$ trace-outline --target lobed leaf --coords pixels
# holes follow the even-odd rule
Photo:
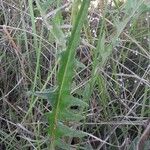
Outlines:
[[[79,121],[83,118],[80,110],[79,113],[74,113],[71,109],[71,107],[76,106],[81,108],[78,109],[82,110],[85,106],[85,103],[80,100],[70,96],[72,78],[75,59],[75,55],[76,49],[78,45],[80,37],[80,33],[84,22],[84,20],[86,17],[90,1],[91,0],[83,0],[73,28],[70,39],[69,38],[68,46],[65,52],[63,52],[60,63],[60,68],[58,72],[57,78],[58,84],[58,88],[56,91],[56,95],[54,101],[54,106],[50,115],[49,114],[50,132],[49,130],[51,137],[51,147],[54,148],[55,146],[55,142],[58,137],[67,136],[77,136],[81,135],[77,131],[70,128],[64,125],[64,121]]]

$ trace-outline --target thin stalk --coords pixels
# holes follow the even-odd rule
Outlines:
[[[36,67],[35,72],[34,81],[32,89],[33,93],[35,90],[35,88],[37,83],[38,75],[40,67],[40,58],[41,50],[38,46],[38,40],[36,35],[35,37],[36,33],[36,29],[34,16],[33,5],[32,3],[34,3],[30,0],[29,1],[29,6],[31,18],[33,33],[34,33],[33,37],[35,50],[36,50]],[[34,100],[34,96],[32,93],[31,102],[35,101]]]

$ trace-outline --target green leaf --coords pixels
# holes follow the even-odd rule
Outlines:
[[[33,95],[43,99],[47,99],[48,101],[51,105],[52,106],[54,106],[55,92],[56,89],[52,88],[54,89],[50,88],[52,89],[47,89],[40,92],[40,91],[33,92],[31,91],[27,92],[28,95]]]
[[[126,14],[131,14],[132,12],[138,5],[139,0],[127,0],[127,2],[125,4],[125,10]]]
[[[136,17],[137,17],[143,13],[148,12],[150,12],[150,2],[145,2],[141,0],[127,0],[126,4],[125,2],[125,6],[124,9],[125,7],[125,12],[127,15],[131,15],[131,13],[133,13],[136,9]]]
[[[144,4],[144,3],[140,6],[139,11],[140,14],[148,12],[150,12],[150,1],[149,4]]]
[[[86,67],[83,63],[76,59],[75,58],[75,63],[77,68],[81,68],[82,69],[86,68]]]
[[[80,119],[84,119],[84,117],[78,114],[76,114],[70,111],[65,109],[66,110],[62,110],[59,112],[62,112],[58,114],[58,120],[63,121],[69,121],[76,122],[82,120]],[[52,111],[49,116],[49,122],[52,122],[52,120],[50,120],[55,118],[55,115]]]
[[[80,33],[85,19],[88,11],[89,3],[90,5],[90,0],[83,0],[75,23],[72,30],[70,39],[69,39],[67,48],[65,52],[62,55],[60,63],[60,67],[57,75],[58,87],[55,94],[54,105],[52,109],[52,111],[49,116],[49,121],[50,127],[49,131],[51,136],[51,148],[54,149],[56,140],[60,137],[67,136],[80,136],[79,132],[68,127],[64,125],[64,121],[74,120],[78,121],[82,119],[81,111],[85,108],[86,104],[80,100],[70,96],[71,90],[72,81],[74,64],[75,60],[76,49],[79,43],[80,37]],[[72,106],[79,107],[79,113],[74,113],[71,108]]]
[[[56,146],[62,149],[67,150],[71,150],[71,149],[70,145],[66,143],[60,139],[57,139],[55,143]]]
[[[46,12],[55,1],[56,0],[41,0],[43,1],[39,2],[42,8],[42,10]]]
[[[112,52],[112,45],[110,44],[111,45],[107,45],[105,48],[105,52],[104,52],[101,54],[102,58],[102,65],[106,65],[105,64],[109,57]]]
[[[65,96],[67,97],[63,97],[63,99],[60,103],[60,113],[58,115],[58,119],[62,121],[79,121],[83,119],[84,119],[83,112],[83,110],[87,107],[88,107],[87,103],[86,103],[79,99],[72,96]],[[52,113],[49,115],[50,116],[48,117],[53,119],[55,116],[54,112],[50,112]]]
[[[57,42],[60,46],[62,46],[63,49],[66,48],[66,39],[64,34],[62,30],[57,24],[53,22],[53,26],[51,27],[53,27],[51,31],[51,32],[55,38]]]
[[[85,133],[81,131],[79,131],[75,129],[69,127],[60,122],[58,122],[57,125],[56,136],[57,138],[55,139],[58,139],[63,136],[70,137],[81,137],[79,138],[86,136],[86,133]],[[50,124],[50,129],[52,127]],[[51,136],[51,131],[50,134]]]
[[[106,46],[105,37],[105,33],[103,33],[102,37],[99,37],[99,38],[96,50],[98,52],[98,56],[97,57],[99,58],[97,58],[99,61],[99,66],[102,66],[100,67],[104,66],[108,58],[112,52],[112,45],[111,44],[107,45]]]
[[[71,14],[71,21],[72,25],[74,25],[78,14],[79,12],[79,8],[81,5],[81,0],[74,0],[72,7]]]
[[[64,104],[65,104],[65,106],[71,107],[76,106],[80,107],[80,108],[82,112],[84,108],[85,109],[87,106],[88,108],[88,104],[79,99],[74,97],[70,95],[67,96],[63,98],[65,99],[61,102]],[[79,110],[78,109],[78,111],[79,111]]]

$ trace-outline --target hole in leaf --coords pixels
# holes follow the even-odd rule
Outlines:
[[[75,110],[79,109],[79,106],[71,106],[70,109]]]
[[[77,113],[80,111],[80,107],[76,105],[77,106],[70,106],[70,110]]]

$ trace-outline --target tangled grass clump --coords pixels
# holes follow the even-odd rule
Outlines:
[[[37,0],[33,1],[17,0],[12,1],[8,0],[2,0],[0,3],[0,63],[0,135],[0,149],[10,149],[17,150],[36,149],[40,150],[47,149],[88,150],[125,149],[147,149],[150,147],[149,143],[150,91],[150,82],[149,78],[150,70],[150,46],[149,42],[150,38],[150,5],[149,1],[141,0],[127,0],[123,3],[119,1],[115,0],[111,3],[97,3],[97,7],[91,6],[98,1],[82,0],[76,0],[72,1],[68,0],[47,0],[43,1]]]

